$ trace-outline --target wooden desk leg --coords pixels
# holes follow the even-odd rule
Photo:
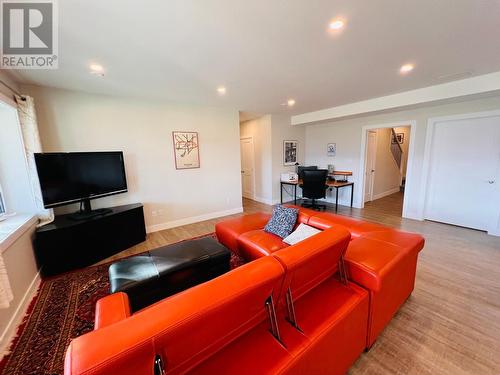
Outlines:
[[[339,211],[338,210],[338,192],[339,190],[337,186],[336,189],[336,195],[335,208],[335,212]]]
[[[353,206],[353,194],[354,184],[352,184],[351,187],[351,200],[350,204],[351,203],[350,205],[352,209]]]
[[[294,184],[294,205],[298,204],[297,203],[296,200],[297,202],[297,184]]]
[[[280,201],[282,205],[283,202],[283,183],[280,182]]]

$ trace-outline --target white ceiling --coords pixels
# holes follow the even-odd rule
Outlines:
[[[255,113],[284,113],[296,114],[349,103],[500,70],[500,0],[309,0],[133,0],[59,0],[59,69],[55,71],[36,70],[16,72],[18,78],[24,82],[88,92],[141,97],[195,104],[222,106]],[[328,32],[328,22],[339,15],[348,22],[342,33],[332,34]],[[88,65],[92,62],[101,63],[107,70],[104,78],[88,74]],[[398,74],[399,67],[407,62],[416,63],[416,69],[406,77]],[[282,105],[289,98],[295,98],[297,103],[292,110]],[[216,91],[218,85],[227,86],[227,94],[221,98]]]

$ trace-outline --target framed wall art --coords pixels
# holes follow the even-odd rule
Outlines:
[[[327,155],[328,157],[332,157],[336,156],[336,143],[328,143],[327,146]]]
[[[297,163],[298,153],[298,141],[289,140],[285,140],[284,142],[283,140],[283,164],[287,166],[288,165],[294,165]]]
[[[395,137],[394,134],[392,135],[391,142],[393,144],[398,144],[396,143],[403,144],[404,142],[404,133],[395,133]]]
[[[173,139],[175,163],[176,169],[187,169],[200,168],[199,145],[199,138],[197,132],[181,131],[174,131],[172,134]]]

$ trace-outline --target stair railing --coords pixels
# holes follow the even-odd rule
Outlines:
[[[394,128],[392,128],[391,148],[391,152],[398,167],[401,171],[402,155],[403,151],[401,146],[397,138],[397,135]]]

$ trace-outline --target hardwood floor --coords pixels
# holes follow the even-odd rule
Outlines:
[[[142,243],[112,256],[96,264],[100,264],[110,262],[128,256],[133,255],[162,246],[199,236],[215,232],[215,224],[220,221],[233,217],[244,216],[242,215],[259,212],[272,212],[272,206],[264,204],[251,200],[243,198],[243,202],[244,212],[239,214],[232,215],[219,218],[196,223],[156,232],[147,234],[146,241]]]
[[[400,218],[402,194],[398,193],[366,205],[364,210],[356,210],[350,215],[377,222],[405,230],[421,233],[426,239],[426,244],[419,257],[415,289],[411,297],[400,310],[369,352],[360,357],[349,373],[356,374],[381,374],[390,373],[413,374],[500,374],[500,238],[487,235],[483,232],[427,221],[423,222]],[[344,208],[343,214],[350,209]]]
[[[483,232],[433,222],[408,220],[401,217],[402,193],[398,193],[367,204],[363,209],[340,206],[338,214],[354,217],[383,224],[404,230],[421,233],[426,239],[426,245],[419,257],[415,290],[410,298],[402,307],[369,352],[363,354],[350,370],[351,374],[500,374],[500,238],[487,235]],[[112,260],[178,241],[213,232],[215,223],[225,217],[149,234],[146,242],[106,260]],[[271,211],[271,206],[244,199],[244,212]]]

